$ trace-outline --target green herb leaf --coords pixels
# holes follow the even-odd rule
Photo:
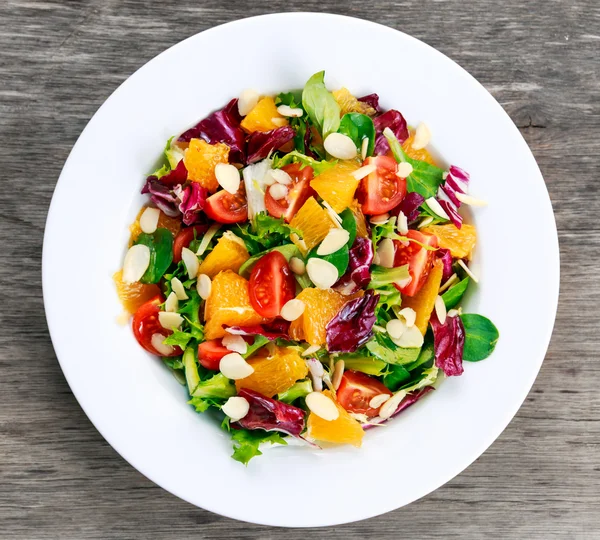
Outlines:
[[[217,373],[210,378],[199,382],[191,393],[193,397],[220,399],[224,400],[236,395],[236,387],[221,373]],[[184,355],[184,365],[185,363],[185,353]],[[187,373],[187,363],[186,365],[186,375]]]
[[[463,360],[474,362],[482,360],[490,356],[494,350],[499,338],[499,332],[493,323],[485,317],[477,314],[464,314],[460,316],[465,329],[465,339],[463,355]]]
[[[357,224],[355,216],[349,208],[347,208],[339,215],[342,219],[342,226],[350,235],[347,244],[350,249],[353,245],[357,235]]]
[[[409,372],[401,365],[390,365],[388,373],[384,376],[383,381],[384,385],[389,389],[394,392],[406,381],[410,380],[411,376]]]
[[[136,245],[141,244],[146,245],[150,251],[150,262],[148,268],[140,280],[140,282],[147,284],[158,283],[172,262],[173,252],[172,253],[173,238],[172,233],[166,229],[162,228],[158,228],[153,234],[141,233],[135,241]]]
[[[368,342],[365,346],[373,355],[389,364],[394,364],[401,365],[413,363],[418,357],[421,349],[416,348],[402,348],[394,344],[390,337],[382,333],[376,333],[375,338]]]
[[[349,251],[347,243],[341,248],[337,251],[333,253],[328,255],[322,256],[317,255],[318,246],[312,249],[307,256],[307,260],[310,260],[312,258],[319,258],[324,260],[332,264],[338,271],[338,278],[344,275],[348,266],[349,262]]]
[[[317,160],[295,150],[288,153],[281,157],[274,156],[272,166],[275,169],[285,166],[292,163],[299,163],[302,165],[301,169],[309,165],[313,170],[314,177],[334,167],[337,161]]]
[[[360,151],[363,139],[367,138],[369,141],[367,149],[367,156],[371,156],[373,153],[375,141],[375,129],[373,121],[369,116],[359,113],[346,113],[342,118],[338,130],[338,132],[350,137]]]
[[[448,310],[453,308],[459,303],[468,287],[469,282],[469,278],[467,276],[466,278],[454,285],[449,288],[442,296],[445,305]]]
[[[348,369],[375,376],[380,376],[384,374],[387,368],[388,364],[381,360],[368,355],[364,352],[357,351],[357,352],[337,355],[339,359],[343,359],[345,363],[345,369]]]
[[[431,335],[429,332],[426,336],[426,340],[419,353],[417,359],[413,362],[404,366],[408,371],[413,371],[420,367],[433,362],[434,358],[434,347],[433,343],[430,338],[428,340],[427,337]]]
[[[308,113],[309,118],[322,134],[324,140],[329,134],[337,131],[340,124],[340,109],[339,105],[333,96],[326,88],[324,81],[325,72],[322,71],[315,74],[307,81],[302,94],[302,102],[304,110]]]
[[[238,272],[242,277],[248,278],[251,273],[253,268],[260,258],[272,251],[278,251],[285,257],[288,262],[293,257],[302,257],[297,247],[293,244],[284,244],[284,245],[275,247],[261,252],[248,259],[240,268]]]
[[[280,393],[277,397],[278,400],[289,404],[299,398],[303,398],[304,397],[313,391],[312,384],[309,379],[305,379],[297,382],[290,388],[284,392]]]
[[[263,430],[252,430],[240,429],[238,430],[232,430],[231,434],[234,445],[233,447],[234,451],[232,455],[233,459],[247,465],[250,460],[256,456],[263,455],[259,448],[260,443],[266,443],[287,445],[287,443],[280,433],[276,432],[267,432]]]
[[[292,232],[300,233],[291,227],[281,218],[274,218],[265,213],[260,213],[255,216],[253,224],[247,223],[236,226],[235,234],[243,240],[250,255],[254,255],[285,243],[289,243],[289,237]]]
[[[268,343],[269,339],[264,336],[260,335],[255,335],[253,343],[247,347],[247,351],[242,356],[246,359],[253,355],[256,351]]]

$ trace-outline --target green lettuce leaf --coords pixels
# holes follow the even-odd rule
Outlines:
[[[294,385],[284,392],[280,393],[277,397],[277,400],[290,404],[297,399],[304,397],[313,391],[312,384],[309,379],[305,379],[297,382]]]
[[[273,158],[273,162],[272,166],[274,169],[283,167],[292,163],[299,163],[302,165],[301,169],[309,165],[313,170],[314,177],[334,167],[337,161],[317,160],[295,150],[288,153],[281,157],[275,156]]]
[[[301,234],[291,227],[281,218],[274,218],[265,213],[259,213],[252,224],[248,223],[236,226],[235,234],[243,240],[250,255],[255,255],[261,252],[275,247],[284,244],[290,243],[289,238],[291,233]]]
[[[325,72],[321,71],[313,75],[307,82],[302,93],[302,104],[311,121],[318,128],[324,140],[329,134],[338,131],[340,123],[340,109],[339,105],[333,96],[326,88],[324,81]]]
[[[383,286],[394,283],[398,281],[407,279],[409,276],[408,265],[388,269],[374,264],[371,268],[371,281],[368,288],[373,289],[377,289]]]
[[[234,453],[232,455],[233,459],[247,465],[250,460],[256,456],[263,455],[259,448],[259,444],[264,443],[288,445],[279,432],[267,432],[263,430],[250,430],[240,429],[238,430],[231,430],[231,435],[233,442]]]

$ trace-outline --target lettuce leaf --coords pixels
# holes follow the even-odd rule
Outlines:
[[[321,71],[313,75],[307,82],[302,93],[302,104],[311,121],[318,129],[324,139],[331,133],[337,132],[340,124],[340,109],[339,105],[333,96],[326,88],[324,81],[325,72]]]
[[[263,455],[259,448],[260,444],[265,443],[287,445],[287,443],[280,433],[276,432],[267,432],[263,430],[254,430],[239,429],[231,431],[234,452],[231,457],[235,460],[246,465],[253,457]]]

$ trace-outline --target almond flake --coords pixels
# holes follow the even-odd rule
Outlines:
[[[179,301],[190,299],[189,298],[181,281],[177,277],[173,277],[170,282],[172,290],[176,295]]]
[[[475,275],[461,259],[458,259],[458,263],[472,280],[476,283],[480,282],[479,281],[478,279]]]
[[[319,392],[311,392],[306,396],[305,401],[307,406],[310,410],[313,413],[324,420],[329,421],[335,421],[339,416],[339,411],[332,399]]]
[[[170,312],[176,312],[178,311],[179,303],[176,293],[172,291],[167,298],[165,302],[165,311]]]
[[[294,321],[300,317],[304,312],[306,305],[302,300],[297,299],[293,299],[286,302],[282,308],[280,314],[282,318],[288,321]]]
[[[287,125],[287,121],[285,118],[279,117],[273,117],[275,118],[271,118],[272,123],[276,125],[278,127],[282,127]]]
[[[248,414],[249,408],[249,402],[243,397],[238,396],[234,396],[229,398],[225,404],[223,405],[221,410],[233,421],[238,421],[243,418]]]
[[[406,307],[401,309],[398,313],[399,316],[403,318],[407,327],[413,327],[416,321],[416,311],[412,308]]]
[[[290,175],[285,171],[281,169],[274,169],[270,171],[270,174],[277,183],[287,186],[292,183],[292,179]]]
[[[197,255],[187,247],[182,248],[181,257],[184,263],[189,279],[194,279],[197,275],[199,267],[199,263]]]
[[[370,223],[378,225],[384,224],[388,221],[390,217],[388,213],[377,215],[371,217],[370,219]]]
[[[361,144],[361,157],[363,161],[366,159],[368,150],[369,142],[369,138],[364,138]]]
[[[303,260],[297,257],[291,257],[289,264],[290,268],[294,274],[298,275],[302,275],[305,274],[306,270],[306,266]]]
[[[375,396],[371,399],[369,403],[369,407],[377,409],[380,407],[393,396],[383,393]]]
[[[329,262],[315,257],[309,259],[308,263],[306,265],[306,269],[309,277],[315,286],[320,289],[330,289],[339,277],[337,268]]]
[[[277,107],[277,111],[283,116],[290,117],[301,117],[303,114],[303,110],[300,108],[293,108],[287,105],[281,105]]]
[[[354,159],[357,154],[357,149],[352,139],[346,135],[339,133],[330,133],[325,139],[323,144],[326,151],[334,158],[345,160]]]
[[[138,282],[142,277],[146,271],[150,263],[150,251],[147,245],[138,244],[129,248],[125,256],[122,274],[122,281],[125,283],[131,283]]]
[[[364,178],[376,170],[376,165],[374,164],[369,164],[362,167],[351,173],[351,174],[356,180],[360,180]]]
[[[255,107],[259,100],[259,93],[252,89],[244,89],[241,93],[238,99],[238,109],[240,116],[244,117]]]
[[[422,220],[418,226],[419,229],[423,228],[427,226],[433,222],[434,218],[431,216],[427,216]]]
[[[156,208],[147,207],[142,214],[139,221],[141,230],[145,233],[150,234],[154,233],[156,231],[160,215],[160,210]]]
[[[224,190],[231,194],[236,194],[239,189],[240,183],[241,182],[239,172],[232,164],[218,163],[215,167],[214,173],[218,183]]]
[[[399,339],[395,342],[398,346],[406,348],[420,348],[423,344],[424,340],[423,336],[420,331],[416,326],[413,326],[406,329],[406,330]]]
[[[321,362],[314,358],[309,358],[304,361],[309,370],[312,383],[313,390],[317,392],[321,392],[323,388],[323,381],[325,373],[324,368]]]
[[[422,121],[417,127],[415,133],[414,139],[412,143],[412,148],[415,150],[419,150],[425,148],[429,143],[431,139],[431,133],[428,126]]]
[[[163,334],[156,333],[151,336],[151,344],[154,349],[162,356],[170,356],[174,352],[174,348],[171,346],[163,343],[166,338]]]
[[[222,345],[229,350],[240,354],[244,354],[247,352],[248,346],[246,342],[241,335],[237,335],[227,334],[222,339]]]
[[[317,249],[317,255],[324,256],[335,253],[348,243],[349,239],[349,232],[344,229],[335,228],[330,230]]]
[[[404,235],[408,234],[408,223],[406,215],[401,210],[398,215],[398,219],[397,228],[398,232],[402,235]]]
[[[254,368],[249,364],[246,361],[239,353],[233,352],[224,356],[220,361],[219,368],[225,377],[234,380],[244,379],[254,373]]]
[[[456,192],[455,195],[458,200],[463,203],[471,206],[475,206],[482,207],[487,206],[488,203],[485,201],[477,199],[469,195],[458,192]]]
[[[436,298],[434,303],[436,315],[441,325],[445,324],[447,313],[446,307],[444,301],[441,296],[438,295]]]
[[[345,364],[344,360],[338,360],[335,364],[333,372],[332,380],[332,384],[333,388],[337,391],[341,383],[345,368]]]
[[[449,288],[454,284],[454,282],[458,281],[458,277],[455,273],[440,287],[439,291],[439,295],[445,291]]]
[[[322,202],[322,203],[333,222],[333,223],[337,228],[342,229],[342,219],[334,210],[331,206],[330,204],[325,201]]]
[[[407,325],[403,321],[399,319],[393,319],[388,321],[386,325],[386,330],[389,336],[393,339],[399,339],[405,331],[407,329]]]
[[[212,283],[210,277],[205,274],[199,274],[197,280],[196,288],[200,297],[204,300],[208,299],[210,295],[212,287]]]
[[[215,224],[211,225],[203,237],[196,253],[199,256],[203,255],[215,234],[220,228],[222,224]]]
[[[304,357],[310,356],[319,351],[321,347],[318,345],[311,345],[300,354]]]
[[[269,193],[273,199],[277,201],[282,199],[286,197],[288,193],[288,188],[282,184],[276,183],[269,187]]]
[[[178,313],[163,311],[158,312],[158,320],[162,327],[168,330],[174,330],[180,328],[183,322],[183,317]]]
[[[395,249],[394,244],[392,240],[388,238],[383,238],[379,243],[377,248],[377,252],[379,256],[379,265],[385,268],[393,268],[394,264],[395,253]]]
[[[395,412],[402,401],[406,396],[406,391],[400,390],[387,400],[380,408],[379,412],[379,416],[383,419],[387,419],[391,417]]]
[[[410,163],[406,162],[402,162],[398,164],[397,171],[396,175],[401,178],[407,178],[413,171],[413,167]]]

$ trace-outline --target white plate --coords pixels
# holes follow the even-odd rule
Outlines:
[[[558,297],[559,259],[557,236],[550,200],[542,177],[528,146],[501,107],[479,83],[447,57],[418,40],[384,26],[352,18],[320,14],[278,14],[247,19],[220,26],[187,39],[151,60],[121,85],[92,118],[73,149],[58,182],[47,221],[43,258],[44,301],[52,340],[64,374],[84,411],[109,443],[140,472],[173,494],[205,509],[237,519],[276,526],[325,526],[360,520],[404,506],[444,484],[480,456],[508,424],[527,395],[541,366],[551,335]],[[502,335],[492,358],[465,366],[465,375],[446,380],[438,390],[385,426],[366,433],[362,450],[346,447],[319,451],[287,447],[276,448],[253,460],[247,468],[231,459],[231,441],[210,415],[198,415],[186,403],[186,392],[163,366],[139,347],[130,330],[115,323],[120,308],[111,278],[122,262],[131,224],[144,198],[139,193],[146,173],[152,169],[168,137],[178,134],[249,87],[267,94],[301,87],[311,74],[325,68],[328,88],[348,87],[356,96],[377,91],[385,108],[398,108],[413,125],[425,120],[433,133],[433,144],[446,160],[471,172],[473,195],[491,203],[473,214],[480,235],[474,268],[481,280],[466,302],[466,310],[490,317]],[[535,239],[522,237],[519,227],[535,225]]]

